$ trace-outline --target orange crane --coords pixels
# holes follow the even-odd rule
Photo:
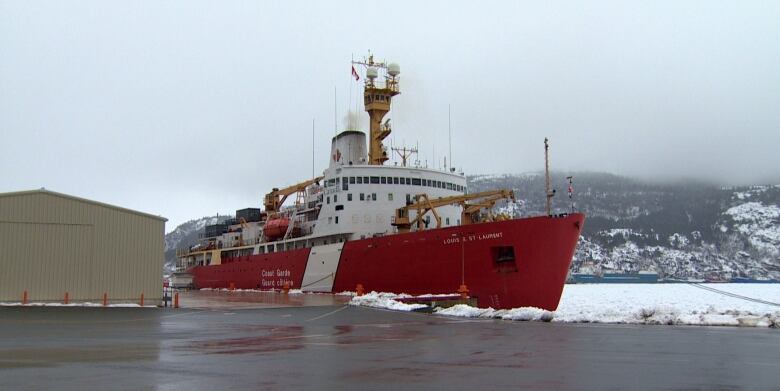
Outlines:
[[[431,199],[425,194],[419,194],[414,197],[415,202],[405,206],[396,210],[395,220],[392,224],[397,227],[399,232],[407,232],[411,229],[412,225],[416,225],[418,231],[425,229],[423,217],[430,211],[433,215],[436,222],[436,228],[441,228],[441,218],[436,211],[438,207],[450,205],[460,205],[463,209],[461,216],[461,222],[463,225],[475,223],[479,221],[479,211],[484,208],[490,210],[498,200],[505,199],[515,202],[515,197],[513,191],[505,189],[499,189],[484,192]],[[410,221],[409,214],[410,211],[416,211],[416,215],[414,219]],[[488,219],[493,220],[492,213],[488,211]],[[471,203],[467,202],[477,200],[477,202]]]
[[[286,200],[289,195],[303,192],[309,186],[320,181],[324,178],[321,176],[281,189],[273,188],[272,191],[265,195],[264,204],[266,214],[270,216],[270,215],[279,211],[282,205]]]

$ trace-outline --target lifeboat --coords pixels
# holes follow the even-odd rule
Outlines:
[[[276,240],[284,236],[288,229],[290,223],[288,218],[284,217],[270,219],[265,225],[263,229],[264,236],[271,241]]]

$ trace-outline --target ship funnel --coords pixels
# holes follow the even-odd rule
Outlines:
[[[367,158],[366,147],[366,136],[363,131],[348,130],[340,133],[332,139],[331,156],[329,165],[331,168],[346,165],[354,165],[365,164]]]

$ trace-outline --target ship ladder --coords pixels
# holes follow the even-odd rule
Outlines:
[[[287,230],[282,240],[284,240],[288,239],[292,232],[293,228],[295,224],[295,218],[297,215],[297,209],[296,210],[295,208],[293,212],[289,218],[289,222]]]

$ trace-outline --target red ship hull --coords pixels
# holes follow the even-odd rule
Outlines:
[[[417,294],[454,293],[463,284],[467,286],[470,296],[476,298],[480,307],[512,308],[529,306],[552,310],[557,308],[568,271],[584,221],[584,214],[577,213],[558,217],[536,217],[413,232],[346,242],[342,249],[331,292],[354,291],[359,283],[368,291],[375,291]],[[254,255],[224,260],[222,265],[196,267],[191,270],[195,287],[227,288],[233,284],[236,288],[279,289],[286,280],[292,288],[301,288],[310,249],[300,249],[270,254]],[[272,275],[268,278],[269,270],[277,270]]]

